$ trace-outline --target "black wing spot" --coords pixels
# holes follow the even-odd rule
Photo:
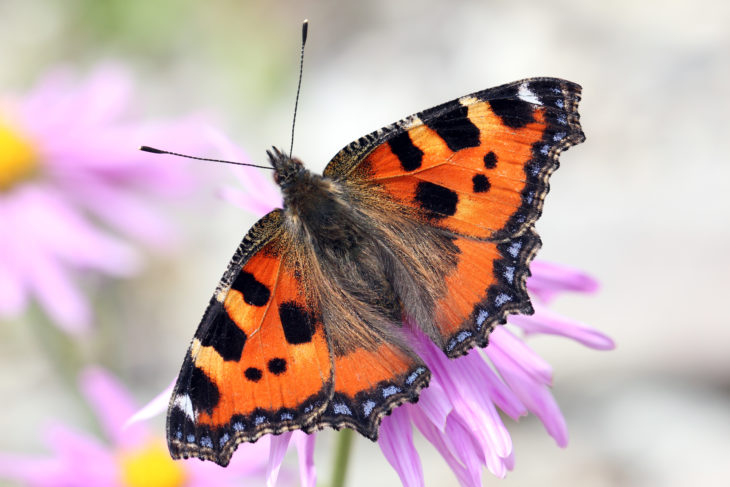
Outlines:
[[[285,359],[281,358],[274,358],[268,361],[267,367],[269,371],[275,375],[279,375],[286,371],[287,367],[287,363]]]
[[[192,371],[190,378],[189,394],[192,402],[196,410],[206,410],[210,415],[220,399],[220,394],[217,386],[211,380],[201,368],[195,366]]]
[[[242,293],[245,302],[251,305],[261,307],[266,305],[270,297],[270,291],[267,286],[260,282],[251,274],[243,270],[238,275],[232,285],[232,289],[236,290]]]
[[[223,304],[219,302],[214,298],[206,315],[211,317],[209,326],[204,327],[206,331],[199,338],[202,346],[212,346],[224,361],[239,361],[241,356],[247,337],[244,331],[239,328],[229,315]]]
[[[471,147],[476,147],[480,145],[480,131],[471,121],[468,117],[468,107],[460,105],[453,110],[430,120],[426,119],[424,122],[426,126],[435,131],[444,141],[450,149],[455,152],[459,150]]]
[[[249,381],[254,382],[258,382],[262,377],[262,372],[260,369],[253,367],[249,367],[244,371],[244,375]]]
[[[533,105],[519,98],[518,94],[519,90],[519,86],[512,86],[503,93],[500,94],[500,98],[488,101],[492,110],[501,120],[504,125],[511,128],[521,128],[530,123],[534,122],[533,111]]]
[[[455,214],[458,201],[458,195],[453,191],[445,187],[429,182],[419,182],[416,191],[415,198],[422,208],[431,212],[436,213],[435,217],[444,216],[451,216]]]
[[[411,171],[420,168],[422,163],[423,151],[413,144],[413,143],[407,131],[397,135],[388,141],[390,148],[393,153],[399,160],[404,170]]]
[[[314,324],[314,320],[311,314],[305,310],[302,306],[295,302],[286,302],[279,305],[279,314],[282,326],[286,339],[289,344],[300,344],[310,342],[315,331]]]
[[[497,158],[496,154],[492,151],[489,151],[484,157],[483,162],[484,160],[484,165],[486,169],[494,169],[496,166],[497,162]]]
[[[489,181],[487,177],[481,174],[477,174],[472,178],[473,186],[473,191],[476,193],[480,193],[487,192],[491,186]]]

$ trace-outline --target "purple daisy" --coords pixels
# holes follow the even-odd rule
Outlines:
[[[451,360],[422,333],[413,332],[420,354],[432,372],[432,378],[428,388],[422,391],[418,404],[406,404],[383,419],[380,429],[379,445],[385,456],[398,473],[404,486],[423,486],[424,482],[419,457],[412,440],[412,426],[416,427],[426,439],[434,445],[447,462],[462,486],[481,486],[483,466],[500,478],[514,468],[514,452],[511,437],[497,410],[515,420],[529,413],[535,414],[560,447],[567,447],[568,435],[565,420],[549,388],[552,382],[552,368],[519,337],[518,332],[526,335],[539,333],[564,336],[596,350],[611,350],[615,343],[607,336],[588,326],[559,315],[549,310],[544,303],[563,291],[594,292],[598,287],[597,282],[583,272],[551,263],[536,261],[531,266],[532,275],[526,283],[532,296],[535,315],[510,315],[507,325],[497,327],[490,335],[489,345],[483,349],[472,349],[466,356]]]
[[[179,165],[149,158],[136,149],[142,141],[155,140],[185,149],[200,148],[198,124],[192,122],[147,126],[127,122],[121,119],[130,103],[131,87],[128,77],[116,68],[106,67],[97,70],[81,83],[74,83],[67,72],[56,72],[48,76],[23,97],[0,97],[0,254],[0,318],[17,316],[26,309],[31,298],[35,299],[58,326],[68,332],[76,333],[87,329],[91,322],[91,310],[77,280],[79,272],[90,271],[113,276],[129,276],[140,268],[141,256],[131,243],[139,243],[159,249],[166,248],[172,243],[174,233],[169,222],[148,201],[149,197],[169,197],[191,187],[191,178]]]
[[[526,283],[532,298],[535,315],[510,315],[507,325],[497,327],[490,336],[489,345],[483,349],[475,349],[459,359],[450,359],[413,325],[414,346],[433,373],[429,386],[421,392],[418,403],[403,405],[384,418],[380,426],[378,442],[384,455],[397,472],[404,486],[424,486],[424,480],[419,455],[415,448],[412,435],[414,426],[440,452],[463,486],[481,486],[484,467],[498,477],[504,477],[514,466],[514,453],[511,437],[499,414],[500,410],[515,421],[531,412],[536,415],[559,446],[567,446],[568,436],[564,418],[549,389],[552,382],[552,370],[549,364],[530,348],[519,335],[543,334],[560,335],[597,350],[611,350],[615,343],[607,336],[588,326],[559,315],[549,310],[546,305],[559,294],[565,292],[591,293],[598,289],[598,282],[579,270],[543,261],[536,261],[531,264],[532,275]],[[255,214],[263,214],[281,205],[281,194],[266,176],[253,168],[233,168],[234,172],[245,190],[225,186],[220,194],[229,202]],[[133,421],[152,417],[166,409],[172,390],[172,385],[135,416]],[[302,486],[313,486],[316,482],[311,461],[315,434],[307,437],[306,451],[300,454],[300,460],[309,458],[309,467],[302,470]],[[216,135],[216,143],[230,160],[249,162],[248,157],[221,135]],[[278,444],[277,455],[283,455],[291,432],[271,439]],[[252,445],[239,445],[244,450]],[[268,485],[274,480],[269,476]]]
[[[274,447],[270,438],[249,447],[246,455],[238,455],[226,470],[212,463],[195,460],[174,461],[170,458],[163,441],[139,423],[128,425],[127,420],[135,409],[134,401],[122,385],[110,373],[98,368],[88,368],[80,376],[80,386],[83,396],[96,414],[107,441],[103,442],[91,435],[74,430],[60,423],[45,429],[45,440],[54,455],[40,457],[16,454],[0,453],[0,477],[33,487],[76,487],[97,486],[120,487],[179,487],[228,486],[241,485],[242,478],[259,482],[263,479]]]

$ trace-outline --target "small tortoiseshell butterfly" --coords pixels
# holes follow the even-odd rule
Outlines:
[[[530,263],[541,243],[534,229],[560,152],[584,140],[577,111],[581,87],[556,78],[532,78],[481,91],[421,112],[360,138],[337,153],[320,176],[309,172],[300,161],[275,148],[267,154],[284,197],[284,208],[271,211],[251,228],[236,251],[209,304],[185,358],[169,406],[167,421],[168,446],[174,458],[200,457],[226,466],[238,444],[295,429],[311,432],[325,427],[350,428],[375,441],[382,417],[404,402],[415,402],[430,378],[430,372],[408,342],[408,326],[416,326],[453,359],[487,343],[490,331],[511,313],[533,313],[525,285]]]

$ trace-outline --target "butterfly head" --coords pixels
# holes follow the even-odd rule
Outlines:
[[[272,147],[272,150],[266,152],[270,163],[275,170],[274,179],[276,183],[284,190],[291,186],[298,177],[304,170],[303,164],[299,159],[293,158],[275,147]]]

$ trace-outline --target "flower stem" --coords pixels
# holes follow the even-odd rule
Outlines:
[[[345,429],[338,433],[338,438],[336,447],[334,464],[330,487],[344,487],[347,470],[352,449],[352,445],[354,437],[354,432],[350,429]]]

